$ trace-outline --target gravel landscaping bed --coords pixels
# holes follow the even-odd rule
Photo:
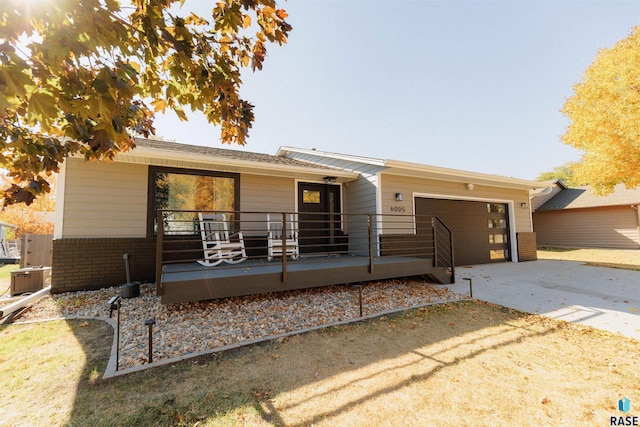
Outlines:
[[[150,318],[156,318],[153,337],[153,362],[251,340],[361,317],[358,287],[345,285],[223,299],[209,301],[166,305],[160,304],[160,298],[155,296],[155,284],[142,284],[140,297],[122,300],[121,313],[120,370],[148,363],[148,327],[143,323]],[[410,307],[462,299],[466,296],[450,292],[446,287],[430,285],[424,281],[407,279],[370,283],[362,285],[362,303],[364,316]],[[80,316],[109,317],[108,299],[120,293],[119,286],[94,291],[82,291],[46,296],[18,318],[16,322]]]

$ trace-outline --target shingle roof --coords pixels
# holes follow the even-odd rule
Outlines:
[[[136,138],[136,146],[153,148],[165,151],[171,151],[195,154],[210,157],[222,158],[263,163],[268,163],[276,165],[299,166],[299,167],[323,169],[336,169],[322,165],[315,165],[310,163],[284,157],[281,157],[267,154],[221,148],[215,148],[211,147],[190,145],[179,143],[148,139]]]
[[[636,205],[640,204],[640,189],[627,189],[622,183],[615,187],[613,192],[606,196],[596,196],[590,191],[588,187],[569,188],[564,189],[537,209],[535,211],[544,211],[585,208],[628,205]]]
[[[365,164],[369,166],[375,166],[384,168],[384,173],[409,177],[443,180],[453,182],[492,186],[502,188],[531,189],[548,187],[551,183],[534,181],[496,175],[449,168],[389,159],[381,159],[320,151],[290,147],[281,147],[277,154],[281,156],[288,156],[291,152],[302,154],[306,160],[312,157],[324,159],[319,161],[315,160],[316,164],[325,164],[329,165],[339,163],[346,169],[356,171],[361,170],[359,164]]]

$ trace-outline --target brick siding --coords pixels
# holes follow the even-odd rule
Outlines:
[[[74,238],[72,239],[57,239],[53,241],[51,293],[58,293],[71,291],[97,289],[126,283],[126,271],[123,254],[130,253],[130,272],[131,280],[140,282],[155,281],[155,239],[143,238]]]
[[[537,253],[536,232],[521,232],[517,234],[518,256],[518,261],[533,261],[537,260]]]

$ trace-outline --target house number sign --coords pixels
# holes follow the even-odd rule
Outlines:
[[[405,207],[403,206],[391,206],[390,209],[391,212],[400,213],[404,213],[405,211]]]

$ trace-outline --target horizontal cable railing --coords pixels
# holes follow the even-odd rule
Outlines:
[[[278,266],[285,282],[288,264],[320,263],[323,259],[331,259],[343,257],[358,257],[368,259],[370,273],[375,269],[376,262],[392,257],[403,257],[430,260],[433,266],[453,268],[453,250],[450,230],[437,218],[428,216],[393,214],[381,215],[287,212],[208,211],[160,210],[157,215],[155,229],[157,238],[156,281],[160,295],[163,280],[168,280],[169,275],[213,269],[272,268]],[[208,249],[203,243],[203,226],[208,236]],[[270,229],[272,237],[282,234],[289,237],[285,239],[270,239]],[[224,241],[225,226],[229,236],[229,242]],[[214,216],[218,219],[215,223],[210,221]],[[201,223],[199,213],[205,222]],[[222,214],[225,219],[221,225]]]
[[[453,235],[451,231],[439,218],[434,216],[432,220],[434,252],[434,266],[439,267],[444,267],[449,269],[449,274],[455,278],[454,246],[453,243]]]

